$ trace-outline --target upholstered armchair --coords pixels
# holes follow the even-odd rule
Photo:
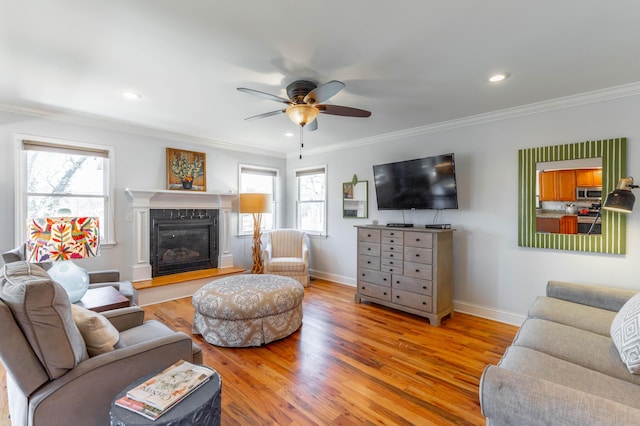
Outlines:
[[[288,276],[297,280],[305,287],[310,286],[309,271],[309,251],[308,247],[307,236],[304,232],[294,229],[279,229],[268,232],[267,236],[267,243],[263,253],[264,273],[278,275]]]
[[[202,364],[202,352],[186,333],[174,331],[156,320],[144,321],[144,311],[136,306],[119,309],[98,314],[71,304],[63,288],[49,277],[44,268],[23,261],[5,264],[0,275],[0,358],[7,372],[7,390],[11,422],[15,425],[108,425],[111,400],[130,383],[143,376],[164,368],[181,359]]]
[[[118,290],[121,294],[129,299],[131,305],[138,305],[138,293],[129,280],[121,280],[119,271],[115,270],[102,270],[100,271],[88,271],[89,279],[89,289],[107,286],[111,286]],[[3,253],[2,257],[5,264],[25,260],[25,245]],[[52,265],[52,263],[39,263],[38,265],[47,271]]]

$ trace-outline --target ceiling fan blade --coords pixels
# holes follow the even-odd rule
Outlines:
[[[321,111],[319,112],[325,114],[342,116],[357,117],[367,117],[371,116],[371,112],[365,110],[349,107],[334,105],[317,105],[316,107]]]
[[[332,80],[314,89],[310,92],[304,97],[304,102],[308,104],[313,105],[323,102],[336,94],[345,87],[344,83],[336,80]]]
[[[318,128],[318,122],[317,117],[314,121],[306,125],[305,128],[309,130],[310,131],[316,131]]]
[[[283,113],[285,113],[285,110],[276,110],[274,111],[273,111],[245,118],[245,121],[248,121],[256,119],[264,118],[277,115]]]
[[[240,87],[242,88],[237,88],[238,91],[246,93],[266,99],[271,100],[289,105],[291,102],[290,100],[277,96],[267,93],[259,91],[252,89],[246,88]]]

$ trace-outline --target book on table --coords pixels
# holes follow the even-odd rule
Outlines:
[[[116,405],[138,413],[154,420],[194,391],[208,380],[215,373],[212,369],[181,360],[135,387],[127,391],[125,396],[116,400]]]

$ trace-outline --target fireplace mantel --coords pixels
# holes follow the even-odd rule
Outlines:
[[[233,258],[230,245],[231,233],[231,216],[233,202],[237,200],[237,193],[221,193],[179,190],[127,189],[125,191],[131,203],[132,213],[127,217],[127,221],[132,222],[133,230],[132,264],[131,271],[132,281],[138,283],[151,280],[152,274],[149,256],[150,252],[150,209],[199,208],[216,209],[220,210],[219,249],[218,268],[224,268],[233,267]]]

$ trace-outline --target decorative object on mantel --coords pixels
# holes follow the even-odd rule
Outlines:
[[[263,273],[263,268],[261,244],[261,227],[262,213],[270,213],[272,210],[272,198],[271,194],[261,193],[241,193],[239,203],[239,213],[252,213],[254,224],[253,237],[252,254],[253,264],[250,272],[254,274],[259,274]]]
[[[610,193],[609,193],[603,206],[604,209],[624,213],[632,213],[635,197],[630,190],[639,188],[640,186],[634,185],[634,181],[632,177],[620,178],[616,189]]]
[[[85,294],[89,286],[89,277],[86,271],[74,264],[71,260],[99,256],[99,219],[95,217],[48,217],[29,219],[27,223],[27,230],[26,259],[30,262],[57,262],[47,271],[51,278],[60,284],[68,294],[71,304],[79,301]]]
[[[171,148],[166,148],[167,180],[167,189],[174,190],[183,190],[206,191],[206,153],[189,151]]]

